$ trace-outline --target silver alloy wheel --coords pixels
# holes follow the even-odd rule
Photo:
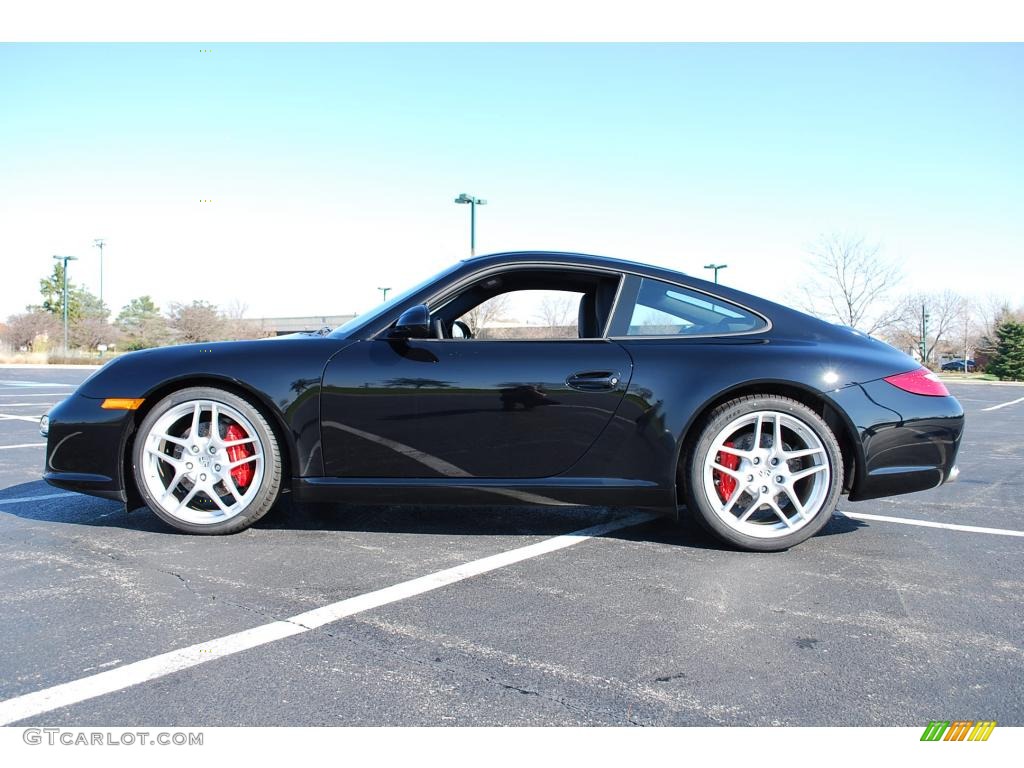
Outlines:
[[[815,430],[803,421],[789,414],[773,411],[758,411],[738,418],[726,425],[715,437],[705,457],[702,471],[705,494],[716,516],[732,529],[755,538],[775,538],[791,534],[802,528],[818,515],[829,496],[831,481],[831,468],[825,446]],[[723,455],[733,457],[724,462]]]
[[[263,447],[253,424],[240,411],[225,403],[204,399],[187,401],[176,405],[160,416],[146,435],[143,450],[143,477],[150,495],[165,513],[184,522],[199,525],[221,523],[244,512],[258,493],[263,480],[265,459]],[[241,488],[232,472],[244,465],[251,465],[252,475]],[[225,439],[232,424],[244,434],[243,438]],[[238,457],[240,446],[246,455]]]

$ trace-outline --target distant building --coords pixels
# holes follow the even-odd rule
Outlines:
[[[261,337],[278,336],[301,332],[315,332],[325,327],[336,328],[353,319],[355,314],[346,315],[269,318],[245,318],[238,322],[250,328]]]

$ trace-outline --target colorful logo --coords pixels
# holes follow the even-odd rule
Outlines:
[[[996,721],[930,721],[920,739],[922,741],[987,741],[997,724]]]

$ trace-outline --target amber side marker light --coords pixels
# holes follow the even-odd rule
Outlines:
[[[101,403],[101,408],[111,410],[135,410],[139,408],[145,400],[142,398],[107,398]]]

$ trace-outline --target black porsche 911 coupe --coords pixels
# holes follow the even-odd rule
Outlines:
[[[824,527],[842,494],[860,500],[933,488],[954,478],[964,412],[936,376],[902,353],[870,337],[741,292],[662,268],[567,252],[498,253],[465,260],[333,331],[260,340],[186,345],[130,353],[112,360],[43,418],[48,441],[44,479],[56,486],[148,507],[181,532],[220,534],[242,530],[267,513],[284,490],[300,500],[365,503],[505,503],[613,505],[652,508],[676,516],[682,506],[716,536],[737,547],[763,551],[790,548]],[[535,297],[543,296],[537,320],[512,322]]]

